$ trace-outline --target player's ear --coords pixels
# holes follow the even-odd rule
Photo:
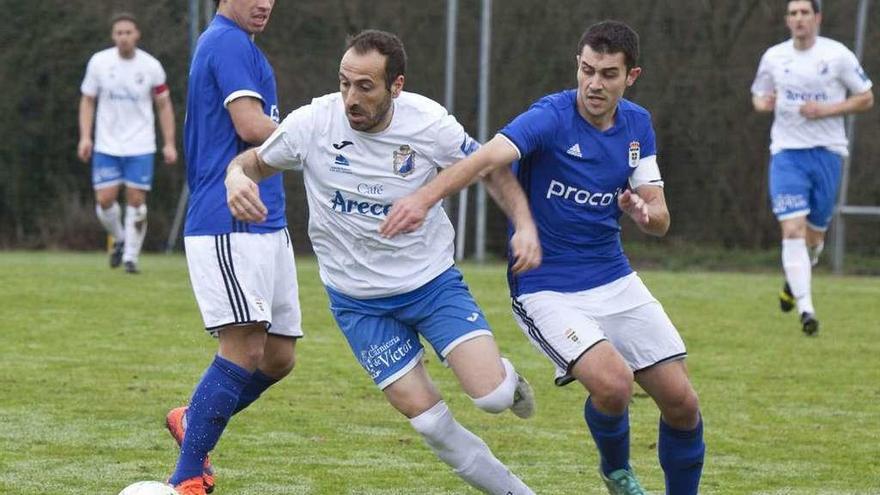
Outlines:
[[[630,69],[627,75],[626,86],[632,86],[640,75],[642,70],[641,67],[634,67]]]
[[[405,81],[405,76],[401,74],[397,76],[391,86],[391,90],[392,98],[396,98],[399,96],[403,89]]]

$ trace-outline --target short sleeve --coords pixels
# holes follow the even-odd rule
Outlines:
[[[650,117],[647,117],[644,129],[641,135],[641,139],[639,143],[639,156],[638,163],[630,177],[630,187],[634,190],[643,185],[663,186],[663,182],[659,169],[657,158],[656,137]]]
[[[512,143],[517,150],[520,159],[541,148],[551,140],[557,128],[558,114],[549,102],[545,100],[541,100],[533,105],[525,112],[521,114],[498,132]]]
[[[314,125],[312,105],[305,105],[290,113],[268,139],[257,149],[257,153],[261,160],[273,168],[284,170],[301,170],[305,163]]]
[[[751,93],[755,96],[763,97],[772,95],[775,91],[775,85],[772,73],[772,64],[766,52],[762,57],[760,61],[756,75],[751,87]]]
[[[435,124],[434,152],[432,158],[435,163],[438,167],[445,168],[463,159],[474,152],[480,147],[479,143],[472,139],[467,133],[459,122],[452,115],[446,114]]]
[[[87,64],[85,76],[81,84],[81,94],[91,97],[94,97],[98,95],[100,89],[96,57],[92,56]]]
[[[154,65],[152,72],[152,87],[154,91],[164,87],[166,84],[167,79],[165,71],[161,63],[157,60]]]
[[[251,42],[246,37],[243,33],[229,32],[217,38],[218,46],[212,53],[211,67],[225,106],[234,100],[240,97],[248,96],[264,100],[264,96],[260,93],[259,76],[260,72]]]
[[[872,82],[868,77],[855,55],[847,49],[838,62],[840,64],[838,74],[842,83],[851,94],[859,94],[869,90],[872,86]]]

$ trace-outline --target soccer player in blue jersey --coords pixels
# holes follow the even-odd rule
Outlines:
[[[184,236],[187,260],[192,286],[208,333],[219,338],[219,351],[196,387],[188,407],[174,408],[167,416],[167,427],[181,447],[178,463],[170,481],[182,495],[201,495],[214,489],[213,470],[207,456],[217,442],[231,416],[245,408],[293,369],[296,339],[302,336],[295,263],[285,219],[285,199],[280,175],[263,181],[259,187],[269,213],[262,222],[245,224],[234,219],[226,205],[225,168],[237,153],[263,142],[277,127],[278,111],[274,70],[252,38],[266,28],[275,0],[219,0],[215,17],[198,41],[190,69],[185,130],[185,149],[190,197]]]
[[[644,494],[630,465],[628,408],[635,379],[660,408],[658,453],[669,495],[697,494],[705,449],[697,395],[690,383],[684,362],[686,351],[681,338],[661,306],[632,269],[621,248],[619,218],[624,212],[647,234],[663,236],[671,224],[656,158],[655,137],[649,112],[622,96],[640,75],[638,35],[625,24],[608,20],[589,27],[581,38],[577,53],[577,88],[544,97],[502,129],[490,142],[412,195],[396,202],[381,230],[387,237],[419,227],[425,211],[439,200],[469,184],[477,176],[515,162],[514,170],[528,197],[539,231],[544,263],[535,270],[509,276],[514,315],[531,342],[556,365],[556,385],[579,381],[588,392],[583,415],[600,453],[600,474],[611,494]]]
[[[824,245],[824,236],[832,218],[842,170],[843,158],[849,152],[844,123],[845,114],[867,111],[873,104],[872,84],[854,54],[841,43],[818,35],[821,22],[820,3],[816,0],[792,0],[787,2],[786,23],[791,33],[790,39],[769,48],[762,57],[752,87],[753,105],[757,112],[774,112],[770,148],[769,189],[773,212],[779,221],[782,237],[781,258],[786,281],[779,295],[780,307],[786,313],[797,307],[802,330],[808,336],[816,335],[819,329],[811,291],[812,266],[817,264]]]

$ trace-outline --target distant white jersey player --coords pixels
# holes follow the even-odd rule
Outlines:
[[[770,145],[769,189],[773,212],[779,221],[782,232],[782,262],[787,282],[780,293],[780,308],[787,312],[797,306],[803,331],[808,335],[815,335],[819,328],[811,295],[811,266],[817,263],[824,244],[824,234],[831,220],[841,177],[843,157],[848,154],[848,143],[844,126],[844,114],[868,110],[873,104],[872,84],[854,54],[841,43],[818,35],[821,16],[817,0],[788,1],[786,19],[792,38],[768,49],[762,57],[751,89],[755,109],[760,112],[774,112]]]
[[[320,97],[291,113],[257,151],[243,153],[230,166],[227,179],[231,210],[240,219],[259,222],[265,213],[253,181],[284,169],[302,169],[310,211],[309,232],[334,316],[357,359],[393,406],[405,415],[435,453],[469,484],[491,494],[529,494],[534,493],[499,461],[482,440],[456,422],[422,365],[423,349],[420,337],[430,343],[439,359],[448,363],[477,407],[495,414],[509,409],[522,418],[532,415],[531,388],[500,355],[489,326],[453,262],[453,227],[442,208],[434,206],[420,230],[392,239],[382,237],[378,231],[394,201],[418,189],[437,175],[437,171],[457,162],[479,147],[443,107],[424,97],[403,91],[406,58],[402,43],[395,35],[379,31],[365,31],[351,39],[340,65],[340,92]],[[525,198],[512,175],[489,180],[489,186],[523,236],[518,248],[526,269],[539,262],[538,242]]]
[[[114,242],[110,257],[110,268],[117,268],[122,262],[127,273],[139,273],[138,260],[146,232],[147,220],[146,196],[151,189],[154,172],[154,155],[157,151],[154,110],[155,106],[163,139],[162,155],[167,165],[177,161],[174,114],[165,71],[157,59],[136,46],[141,36],[136,19],[129,13],[119,13],[111,18],[111,35],[115,46],[95,53],[89,60],[80,89],[78,158],[92,165],[92,180],[96,203],[96,216]],[[124,219],[117,198],[124,183],[126,204]]]

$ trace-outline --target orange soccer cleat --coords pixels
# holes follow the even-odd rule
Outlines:
[[[174,486],[174,488],[179,495],[204,495],[207,493],[203,483],[202,477],[193,477],[182,482]]]
[[[182,406],[170,410],[166,416],[166,427],[179,446],[182,444],[184,438],[186,426],[186,416],[187,406]],[[186,494],[213,493],[215,482],[214,471],[209,456],[206,456],[203,467],[203,473],[201,478],[203,482],[203,492],[181,492],[181,494]],[[182,485],[192,481],[187,479]]]

